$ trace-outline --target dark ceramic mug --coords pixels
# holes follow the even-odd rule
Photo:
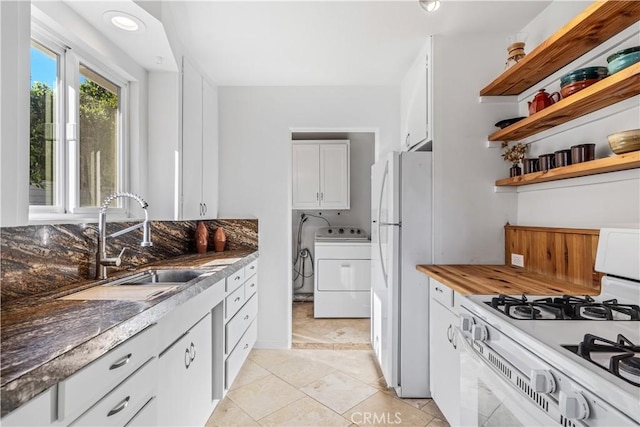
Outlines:
[[[526,158],[523,160],[523,164],[524,174],[526,174],[539,171],[538,170],[538,165],[539,159],[537,158]]]
[[[546,171],[554,168],[555,166],[554,162],[555,158],[555,156],[552,152],[548,154],[544,154],[539,156],[539,170],[542,171]]]
[[[572,164],[572,160],[571,151],[570,149],[562,149],[564,150],[559,150],[554,153],[554,167],[558,167],[567,166]]]
[[[571,155],[572,163],[579,163],[587,161],[594,160],[595,156],[595,143],[589,143],[583,144],[575,145],[571,147]]]

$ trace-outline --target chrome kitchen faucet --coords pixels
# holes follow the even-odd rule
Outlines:
[[[143,237],[140,246],[145,247],[153,246],[150,236],[150,230],[148,220],[147,202],[139,196],[135,194],[126,192],[118,192],[112,194],[105,199],[99,210],[98,227],[98,249],[96,257],[96,279],[107,279],[107,266],[120,266],[121,262],[121,258],[126,248],[123,248],[117,257],[108,258],[106,254],[106,239],[123,235],[139,228],[143,228]],[[116,232],[106,237],[106,213],[111,202],[116,199],[126,197],[136,200],[140,205],[144,211],[145,217],[144,221],[140,223]]]

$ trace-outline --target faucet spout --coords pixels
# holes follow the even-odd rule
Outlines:
[[[112,194],[105,199],[99,210],[98,227],[98,250],[96,256],[96,278],[101,279],[107,278],[107,266],[111,265],[115,265],[113,259],[107,257],[106,250],[106,242],[107,238],[112,238],[126,234],[139,228],[143,228],[143,237],[140,245],[143,247],[148,247],[153,245],[151,241],[150,231],[150,227],[148,219],[147,202],[139,196],[135,194],[126,192],[118,192]],[[142,222],[114,233],[108,236],[106,234],[106,214],[109,206],[112,201],[118,198],[124,197],[134,199],[139,203],[144,212],[145,218]]]

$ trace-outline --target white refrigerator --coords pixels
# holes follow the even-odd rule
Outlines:
[[[398,396],[406,398],[426,398],[431,396],[429,385],[429,288],[428,277],[416,270],[416,264],[428,264],[432,262],[432,152],[394,152],[387,155],[372,166],[372,202],[371,261],[372,299],[371,340],[378,362],[388,386],[394,388]]]

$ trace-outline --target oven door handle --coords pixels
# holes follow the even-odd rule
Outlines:
[[[463,348],[476,362],[485,366],[491,371],[499,382],[508,390],[512,390],[516,391],[509,396],[516,399],[520,402],[519,406],[522,408],[535,408],[535,417],[537,421],[543,415],[547,422],[543,425],[556,425],[552,418],[548,415],[526,396],[523,391],[510,382],[504,379],[502,373],[495,367],[489,363],[474,349],[472,344],[459,327],[455,327],[455,335],[459,336],[460,338],[459,342],[461,343]],[[525,409],[531,417],[531,412]]]

